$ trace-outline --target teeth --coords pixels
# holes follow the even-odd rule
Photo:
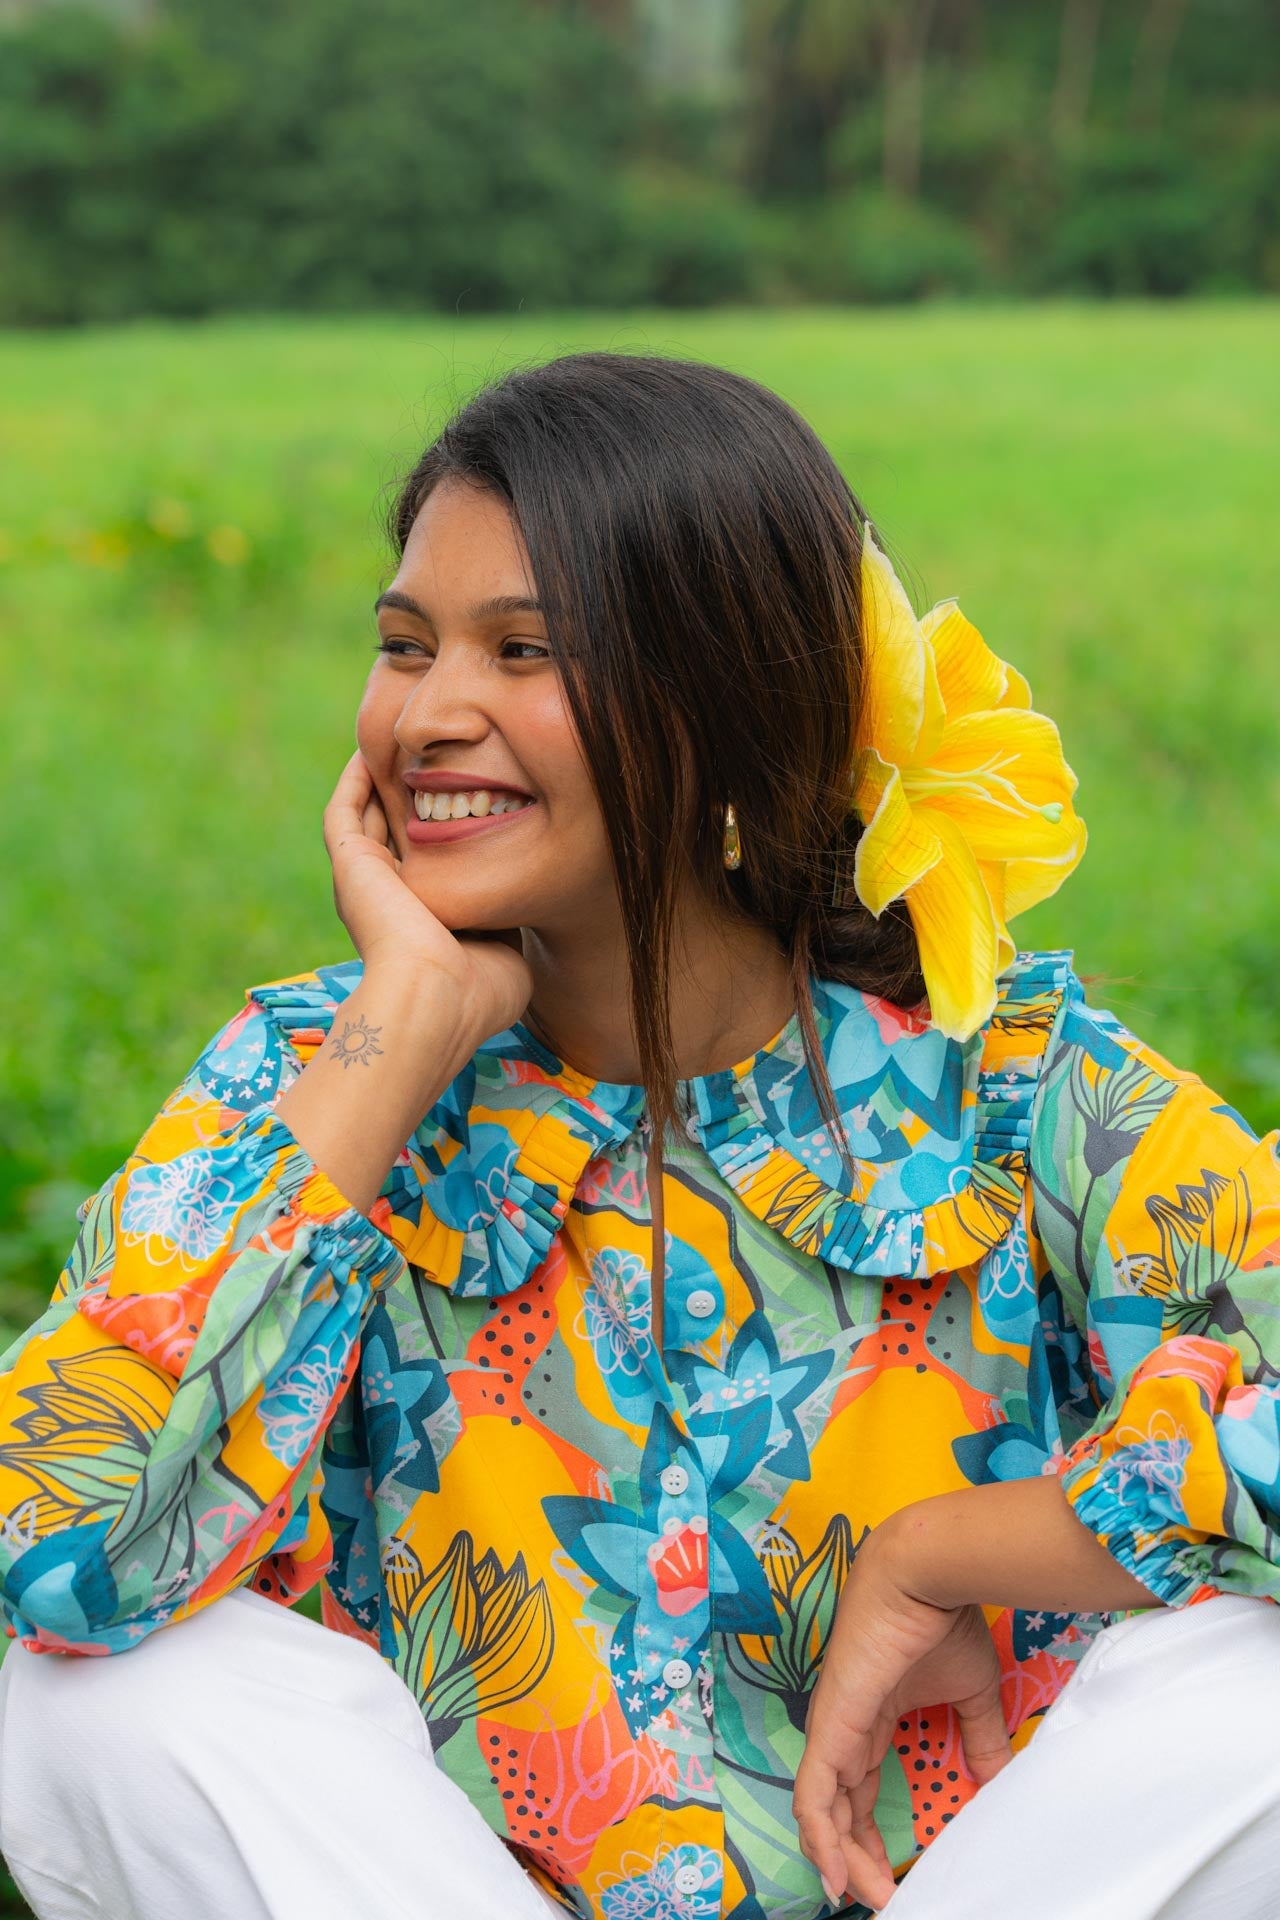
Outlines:
[[[482,789],[467,793],[434,793],[416,790],[413,797],[416,814],[422,819],[440,821],[501,814],[521,810],[532,802],[514,795],[494,794]]]

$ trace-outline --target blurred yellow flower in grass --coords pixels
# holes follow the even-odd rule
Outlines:
[[[192,515],[185,503],[177,499],[165,497],[153,500],[147,516],[148,522],[153,531],[163,539],[174,541],[185,539],[192,531]]]
[[[857,895],[877,918],[893,900],[905,898],[915,928],[933,1024],[951,1038],[966,1039],[987,1021],[997,1002],[996,978],[1017,952],[1006,921],[1051,895],[1083,857],[1087,830],[1071,804],[1078,781],[1065,762],[1056,725],[1031,709],[1031,692],[1023,677],[994,654],[954,602],[943,602],[918,621],[895,570],[867,531],[861,574],[866,661],[853,776],[853,803],[865,826],[855,853],[854,884]]]
[[[118,571],[126,565],[130,554],[129,543],[123,534],[114,530],[103,530],[91,533],[80,549],[80,557],[89,565],[110,571]]]
[[[206,538],[206,546],[213,559],[219,564],[228,568],[236,568],[245,564],[251,551],[250,541],[241,528],[224,523],[211,529]]]

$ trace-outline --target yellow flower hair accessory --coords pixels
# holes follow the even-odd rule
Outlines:
[[[1051,895],[1078,864],[1086,846],[1086,827],[1071,805],[1078,782],[1063,757],[1058,730],[1051,720],[1031,710],[1031,691],[1021,674],[996,657],[953,601],[942,602],[918,621],[901,583],[868,529],[864,535],[861,574],[866,659],[853,774],[853,805],[865,825],[854,857],[853,890],[876,918],[894,901],[904,897],[915,929],[933,1025],[951,1038],[965,1040],[988,1020],[997,1002],[997,977],[1016,955],[1006,921]],[[837,882],[836,904],[848,904],[847,887]]]

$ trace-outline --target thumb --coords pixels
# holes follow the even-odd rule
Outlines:
[[[985,1784],[1004,1768],[1013,1758],[1012,1746],[1000,1703],[999,1687],[997,1683],[965,1700],[953,1703],[959,1722],[959,1727],[966,1765],[979,1785]]]

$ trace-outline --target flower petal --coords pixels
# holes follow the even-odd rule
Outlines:
[[[944,813],[961,829],[978,859],[1004,861],[1042,859],[1057,863],[1076,840],[1080,824],[1070,804],[1078,780],[1063,758],[1057,727],[1045,716],[1030,712],[1007,709],[967,715],[949,723],[928,767],[910,769],[904,781],[911,806]]]
[[[866,826],[855,850],[854,881],[858,896],[876,917],[942,857],[942,845],[928,822],[916,817],[908,802],[900,773],[869,748],[859,756],[855,780],[855,803]]]
[[[861,590],[865,667],[857,731],[858,748],[874,748],[885,761],[904,767],[920,756],[927,758],[941,732],[944,710],[931,648],[927,645],[901,582],[869,531],[864,534],[861,568]]]
[[[1070,824],[1071,833],[1056,855],[1007,861],[1005,868],[1006,914],[1010,918],[1033,907],[1052,895],[1081,861],[1087,845],[1087,827],[1083,820],[1072,813],[1064,816],[1063,826]]]
[[[1001,945],[994,906],[977,863],[962,834],[949,820],[935,816],[932,823],[942,845],[943,857],[909,889],[906,899],[916,933],[933,1025],[951,1038],[964,1041],[980,1028],[995,1009]]]
[[[949,720],[958,716],[1008,705],[1030,706],[1030,694],[1025,681],[990,649],[979,632],[952,600],[933,607],[920,621],[921,632],[934,649],[938,680]]]
[[[1030,686],[1022,674],[1011,665],[1005,662],[1007,678],[1006,690],[998,704],[1002,708],[1031,708],[1033,703]]]
[[[999,974],[1016,958],[1017,946],[1007,929],[1007,868],[1005,863],[978,861],[979,870],[993,907],[997,932],[996,970]]]

